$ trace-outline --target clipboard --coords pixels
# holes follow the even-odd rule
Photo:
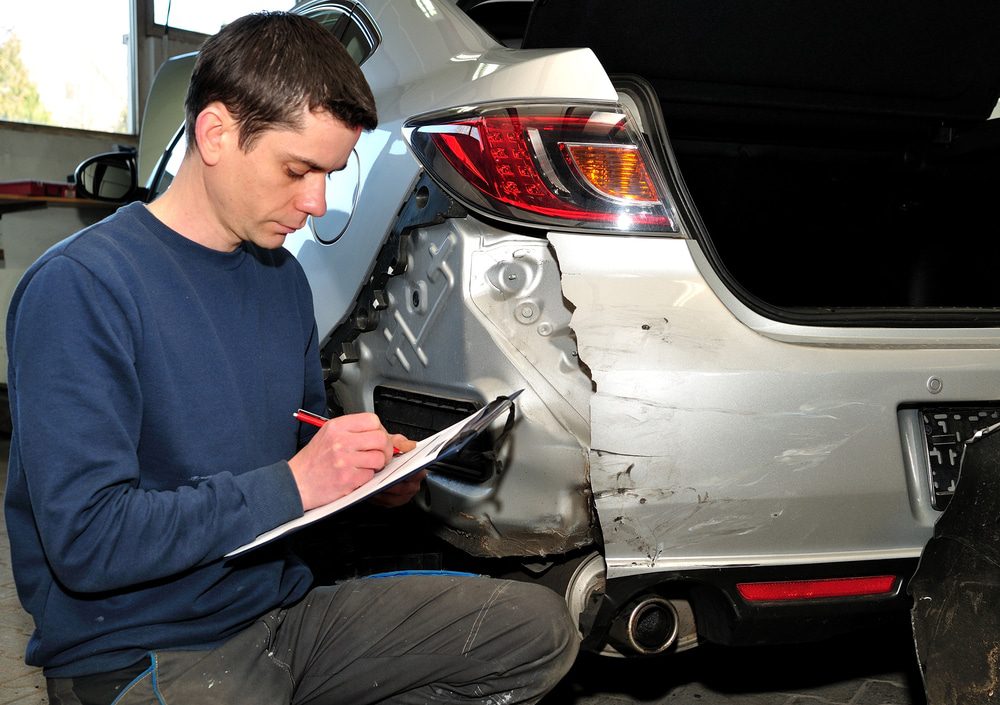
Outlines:
[[[414,449],[393,459],[369,481],[346,495],[330,503],[307,511],[300,517],[261,534],[252,541],[225,554],[224,558],[232,558],[277,539],[364,500],[392,485],[440,461],[457,454],[473,440],[489,428],[506,412],[507,416],[500,438],[509,433],[515,418],[515,400],[523,390],[518,390],[508,395],[498,397],[479,410],[449,427],[419,442]]]

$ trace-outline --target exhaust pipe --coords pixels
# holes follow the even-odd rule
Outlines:
[[[636,599],[618,613],[609,630],[608,637],[610,644],[623,654],[652,655],[664,652],[676,642],[678,635],[678,613],[670,601],[658,596],[645,596]]]

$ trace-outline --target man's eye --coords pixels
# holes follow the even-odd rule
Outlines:
[[[286,172],[289,177],[293,179],[302,179],[306,174],[294,171],[290,169],[286,169]]]

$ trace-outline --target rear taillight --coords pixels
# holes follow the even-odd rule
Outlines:
[[[589,107],[543,106],[472,110],[457,116],[426,118],[409,123],[406,131],[410,144],[427,169],[456,196],[472,208],[503,219],[538,225],[590,229],[677,233],[678,228],[663,185],[638,134],[631,127],[628,116],[621,110]]]
[[[895,593],[898,578],[892,575],[872,576],[811,580],[741,583],[737,584],[737,589],[741,596],[749,602],[803,600],[886,595]]]

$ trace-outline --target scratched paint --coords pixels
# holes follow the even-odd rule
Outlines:
[[[931,527],[910,512],[896,414],[899,400],[910,393],[907,385],[927,361],[914,351],[889,352],[870,348],[791,344],[762,335],[744,325],[718,298],[695,265],[689,241],[661,238],[629,238],[549,234],[561,268],[563,294],[574,309],[570,325],[576,337],[580,359],[592,377],[590,469],[594,503],[601,523],[610,577],[638,572],[736,564],[768,564],[918,555]]]

